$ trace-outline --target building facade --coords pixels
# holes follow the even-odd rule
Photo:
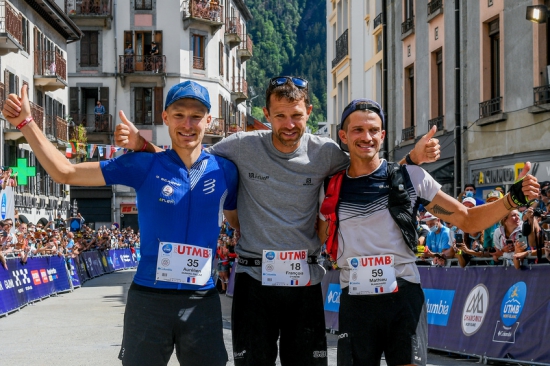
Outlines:
[[[385,1],[387,7],[379,9],[385,13],[386,25],[386,60],[388,76],[386,110],[388,123],[387,134],[389,157],[394,160],[400,160],[433,125],[437,126],[436,137],[440,140],[442,155],[438,162],[423,166],[440,182],[447,193],[457,195],[466,183],[474,183],[480,188],[477,193],[480,198],[497,185],[508,186],[513,183],[524,161],[535,162],[533,173],[541,180],[550,180],[550,113],[550,92],[547,24],[538,25],[525,20],[526,5],[549,5],[548,1],[536,0],[523,2],[521,6],[512,0],[471,2],[463,0],[403,0],[399,1]],[[350,61],[350,85],[346,88],[350,100],[355,98],[353,82],[364,83],[363,73],[353,71],[356,60],[354,55]],[[374,33],[369,41],[365,41],[364,48],[371,49],[376,40]],[[341,92],[329,80],[329,94]],[[383,102],[376,91],[364,95]],[[348,12],[351,20],[360,9],[351,8]],[[364,33],[364,26],[360,23],[361,28],[348,33]],[[328,7],[334,7],[335,1],[327,1]],[[367,6],[372,6],[373,1],[367,1]],[[351,39],[349,43],[351,50],[354,43]],[[333,78],[339,71],[333,69]],[[455,9],[458,5],[458,19]]]
[[[82,41],[69,47],[69,56],[76,61],[69,67],[70,85],[70,114],[76,125],[83,125],[87,131],[88,144],[104,145],[108,149],[113,143],[112,138],[118,111],[123,110],[128,118],[135,123],[143,137],[157,145],[169,148],[171,141],[162,119],[165,97],[171,87],[185,80],[194,80],[205,86],[210,93],[212,122],[206,133],[204,145],[215,143],[228,134],[246,129],[246,101],[248,94],[246,79],[246,62],[252,55],[252,41],[247,32],[246,24],[252,17],[243,0],[204,1],[200,0],[116,0],[65,0],[66,13],[81,29],[84,35]],[[115,221],[124,226],[138,227],[134,189],[118,185],[113,187],[90,188],[82,187],[71,187],[71,195],[78,200],[80,210],[88,221],[99,223]],[[106,110],[100,117],[95,113],[98,100]],[[100,160],[105,158],[95,154],[89,159]]]
[[[59,4],[52,0],[14,0],[12,1],[0,1],[0,65],[2,81],[0,85],[0,100],[2,105],[9,93],[19,93],[22,86],[27,84],[33,118],[51,142],[64,154],[72,131],[67,120],[68,106],[67,45],[80,39],[82,34],[78,28],[62,10],[63,3]],[[14,192],[15,209],[19,212],[21,221],[37,223],[40,219],[44,224],[60,212],[65,216],[70,208],[68,187],[54,182],[41,166],[21,133],[2,118],[0,122],[0,158],[3,167],[12,167],[17,174],[18,186],[13,188]]]

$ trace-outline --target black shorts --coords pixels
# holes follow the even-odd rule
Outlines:
[[[138,285],[133,283],[129,289],[124,320],[123,340],[119,357],[123,365],[167,365],[175,346],[176,350],[176,355],[181,365],[199,366],[208,365],[221,366],[226,364],[228,357],[223,340],[221,306],[218,291],[214,289],[203,291],[175,290],[158,290]]]
[[[262,286],[261,282],[244,273],[236,273],[232,312],[232,336],[235,365],[271,366],[275,365],[277,354],[277,341],[280,335],[280,360],[282,365],[289,366],[327,365],[327,350],[322,292],[320,284],[304,287],[284,287]]]
[[[380,295],[349,295],[349,287],[344,288],[340,298],[339,317],[338,366],[359,365],[379,365],[383,352],[388,365],[404,365],[409,364],[426,365],[427,359],[427,343],[428,339],[427,316],[424,295],[420,285],[398,279],[398,292]]]

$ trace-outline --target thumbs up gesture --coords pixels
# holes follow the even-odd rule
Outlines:
[[[119,116],[122,122],[116,126],[114,136],[115,144],[120,147],[135,150],[140,150],[144,144],[144,139],[140,136],[139,131],[132,122],[127,119],[123,111],[119,111]]]
[[[433,126],[416,144],[414,148],[410,153],[410,157],[413,162],[418,165],[423,163],[434,162],[439,159],[440,155],[440,149],[439,140],[433,137],[437,131],[437,127]]]
[[[12,126],[16,127],[23,121],[27,118],[31,116],[31,110],[27,92],[27,85],[23,85],[21,89],[21,95],[20,97],[15,94],[9,94],[7,100],[5,101],[2,113],[6,119]]]

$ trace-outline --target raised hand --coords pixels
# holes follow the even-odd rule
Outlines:
[[[27,93],[27,85],[23,85],[21,89],[21,98],[15,94],[9,94],[7,99],[4,104],[2,112],[4,116],[12,126],[16,127],[24,120],[31,115],[31,110],[29,101]]]
[[[433,126],[416,144],[413,150],[411,151],[410,156],[413,162],[419,165],[423,163],[433,162],[437,161],[440,157],[440,149],[439,140],[433,137],[437,131],[437,127]]]
[[[114,138],[116,146],[122,147],[133,150],[141,150],[144,144],[144,139],[140,136],[139,131],[132,122],[127,119],[123,111],[119,111],[119,116],[122,123],[117,125],[115,129]]]

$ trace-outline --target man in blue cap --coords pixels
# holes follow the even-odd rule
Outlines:
[[[99,186],[117,184],[128,185],[136,190],[141,232],[141,259],[127,298],[122,346],[119,357],[124,365],[167,365],[175,347],[178,360],[184,365],[225,365],[228,358],[223,339],[220,299],[211,277],[212,261],[222,220],[222,210],[232,226],[238,228],[236,217],[237,170],[234,164],[223,158],[211,155],[202,150],[202,141],[207,125],[211,122],[209,93],[203,86],[191,81],[186,81],[172,87],[168,93],[162,117],[168,129],[173,148],[158,154],[126,154],[107,161],[72,164],[49,142],[33,119],[27,95],[27,87],[23,86],[20,97],[10,94],[2,112],[9,122],[23,133],[41,164],[56,182],[85,186]],[[126,120],[124,113],[120,110],[120,119]]]
[[[384,112],[378,103],[367,99],[359,99],[351,102],[342,113],[339,134],[340,141],[350,150],[350,164],[348,168],[337,173],[331,179],[322,195],[318,231],[321,241],[327,243],[327,251],[336,262],[340,270],[341,293],[339,315],[338,365],[379,365],[383,352],[388,365],[425,365],[427,360],[427,314],[415,254],[417,240],[415,218],[420,203],[435,216],[453,224],[467,232],[478,232],[498,221],[509,211],[535,197],[540,189],[535,177],[527,174],[531,164],[527,162],[518,182],[513,185],[507,195],[495,202],[477,207],[468,208],[442,191],[441,186],[425,171],[408,160],[406,165],[400,166],[380,158],[379,153],[385,137]]]

